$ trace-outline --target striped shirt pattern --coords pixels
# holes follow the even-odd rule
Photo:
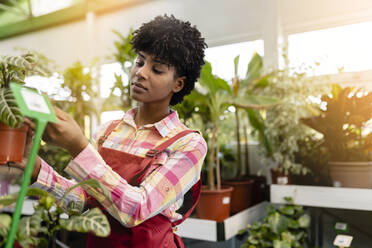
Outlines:
[[[125,226],[130,227],[135,226],[160,213],[167,217],[172,221],[180,220],[182,216],[176,212],[181,206],[183,202],[183,197],[200,178],[201,169],[207,150],[206,142],[199,133],[191,133],[179,139],[156,158],[145,179],[139,186],[131,186],[126,180],[122,178],[108,166],[97,151],[97,142],[111,122],[102,125],[94,135],[92,141],[78,156],[71,160],[65,170],[74,180],[68,180],[57,173],[43,160],[41,164],[41,169],[36,182],[31,186],[45,189],[59,199],[69,187],[77,182],[89,179],[97,179],[111,194],[114,205],[97,189],[86,186],[78,187],[70,193],[63,204],[65,207],[71,199],[77,203],[84,204],[87,198],[87,193],[92,196],[115,218]],[[180,121],[175,111],[157,123],[145,125],[137,128],[134,120],[136,109],[132,109],[126,113],[119,124],[106,140],[102,146],[142,157],[150,150],[180,132],[187,129]]]

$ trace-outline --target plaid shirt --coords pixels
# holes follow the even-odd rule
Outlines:
[[[160,213],[174,221],[183,218],[177,211],[183,203],[183,197],[190,188],[199,180],[202,166],[207,150],[207,146],[201,135],[197,133],[191,133],[181,138],[171,145],[167,150],[157,157],[153,163],[162,165],[152,172],[151,168],[145,179],[138,187],[130,185],[126,180],[122,178],[108,166],[97,151],[97,142],[99,137],[103,135],[110,122],[100,127],[93,137],[93,142],[86,147],[78,156],[71,160],[65,170],[74,180],[68,180],[56,173],[46,162],[42,160],[40,172],[36,182],[31,186],[45,189],[59,199],[68,188],[77,182],[89,179],[98,179],[111,194],[114,204],[110,203],[99,191],[88,186],[77,187],[68,196],[63,204],[65,206],[71,201],[84,204],[87,198],[87,193],[97,199],[111,215],[127,227],[136,226],[147,219]],[[166,140],[187,128],[180,121],[175,111],[157,123],[145,125],[137,128],[134,119],[136,109],[132,109],[125,114],[122,121],[106,140],[102,146],[143,157],[148,151]]]

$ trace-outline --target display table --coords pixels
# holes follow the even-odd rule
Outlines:
[[[216,221],[193,218],[189,218],[185,220],[182,224],[178,226],[176,233],[181,237],[195,239],[209,241],[224,241],[229,239],[236,235],[242,229],[247,227],[247,225],[252,223],[261,219],[266,215],[266,211],[268,202],[263,202],[256,205],[245,210],[226,219],[222,222],[216,222]]]
[[[285,203],[284,197],[292,197],[295,204],[306,206],[325,208],[333,208],[358,210],[372,211],[372,189],[353,188],[335,187],[306,186],[296,185],[277,185],[273,184],[270,188],[270,201],[273,203]]]

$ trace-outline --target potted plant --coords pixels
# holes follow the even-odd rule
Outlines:
[[[242,235],[248,232],[248,237],[245,242],[241,247],[242,248],[280,247],[310,247],[307,232],[310,225],[310,216],[304,212],[303,207],[298,205],[294,205],[292,198],[285,198],[287,204],[277,209],[272,205],[269,206],[268,214],[261,223],[257,222],[240,231],[238,235]]]
[[[372,144],[372,132],[364,129],[365,125],[372,117],[372,92],[365,92],[361,89],[356,89],[352,87],[347,87],[343,88],[339,85],[333,83],[331,95],[322,95],[322,100],[326,105],[325,109],[319,107],[319,115],[308,118],[302,120],[306,125],[323,134],[323,144],[327,149],[329,156],[329,167],[330,175],[334,183],[339,184],[345,187],[355,187],[372,188],[372,156],[371,152]]]
[[[0,151],[0,164],[5,164],[9,162],[21,162],[23,154],[26,138],[27,126],[23,125],[23,117],[17,105],[9,86],[12,81],[20,84],[24,84],[25,77],[34,74],[42,74],[44,73],[38,65],[36,57],[32,54],[24,54],[19,56],[1,56],[0,59],[0,147],[2,148]]]
[[[84,233],[91,232],[100,237],[107,237],[110,233],[110,225],[106,217],[99,208],[94,208],[84,212],[82,206],[71,200],[67,206],[63,206],[64,199],[70,191],[79,186],[85,185],[102,190],[103,194],[111,201],[111,195],[96,179],[89,179],[89,180],[81,182],[71,187],[64,195],[61,200],[58,201],[47,192],[41,189],[33,188],[28,188],[27,196],[39,197],[38,204],[34,205],[34,213],[30,216],[23,216],[20,220],[16,234],[15,242],[15,247],[29,248],[30,247],[48,247],[52,248],[57,247],[56,242],[56,236],[58,231],[64,229],[70,231],[82,232]],[[3,247],[7,240],[12,218],[7,214],[3,213],[0,216],[0,246]],[[18,193],[12,194],[0,197],[0,204],[2,207],[12,205],[17,201]],[[62,215],[66,215],[63,219]]]
[[[255,194],[264,194],[263,189],[266,181],[264,177],[253,176],[250,174],[248,140],[248,134],[247,125],[245,124],[243,129],[241,126],[242,113],[243,114],[242,107],[246,109],[246,106],[235,105],[236,107],[234,112],[235,120],[236,144],[236,149],[237,151],[235,165],[236,163],[236,175],[232,178],[227,178],[223,182],[224,185],[234,186],[231,198],[231,213],[237,213],[247,208],[255,203],[259,203],[259,198],[263,199],[263,196],[252,196]],[[248,66],[245,78],[241,79],[238,76],[239,55],[234,59],[235,75],[232,81],[231,88],[231,97],[236,98],[247,97],[256,98],[256,104],[255,109],[266,108],[277,103],[276,99],[265,98],[262,96],[256,96],[256,91],[259,89],[263,89],[267,84],[267,80],[266,76],[262,76],[263,64],[261,56],[255,53],[248,64]],[[245,139],[245,164],[242,160],[242,142],[241,133],[242,131]]]
[[[207,186],[203,187],[202,194],[197,207],[197,212],[200,218],[213,219],[218,221],[222,221],[229,216],[230,206],[230,195],[233,187],[221,187],[221,180],[218,135],[220,123],[220,118],[226,108],[231,105],[238,106],[241,108],[255,108],[263,105],[262,101],[269,101],[272,99],[263,97],[261,101],[257,97],[246,95],[232,97],[232,90],[226,81],[212,74],[212,69],[210,63],[206,62],[202,69],[199,83],[196,88],[189,97],[193,99],[196,106],[206,106],[209,113],[211,125],[211,132],[208,141],[209,148],[207,162],[208,160],[208,165],[207,169],[208,175]]]
[[[296,162],[295,155],[299,148],[298,142],[308,136],[311,129],[301,123],[301,118],[307,117],[314,111],[311,96],[316,96],[325,92],[327,88],[327,84],[319,84],[316,78],[310,78],[304,73],[292,72],[291,74],[288,68],[272,72],[269,76],[267,81],[268,85],[259,94],[269,95],[280,99],[280,103],[263,112],[250,115],[251,122],[256,129],[260,132],[260,149],[264,155],[263,161],[267,165],[271,165],[274,163],[275,168],[271,168],[272,183],[290,184],[290,174],[297,175],[305,175],[311,171],[301,164]]]

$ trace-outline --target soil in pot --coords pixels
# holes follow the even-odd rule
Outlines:
[[[203,186],[202,189],[200,198],[197,206],[196,207],[196,211],[198,218],[203,219],[216,220],[214,221],[221,222],[229,217],[230,211],[231,192],[233,191],[233,187],[229,187],[223,186],[221,190],[208,190],[207,186]]]
[[[8,162],[14,162],[18,163],[22,161],[26,141],[28,126],[24,125],[19,128],[12,128],[0,122],[0,164],[5,164]]]

